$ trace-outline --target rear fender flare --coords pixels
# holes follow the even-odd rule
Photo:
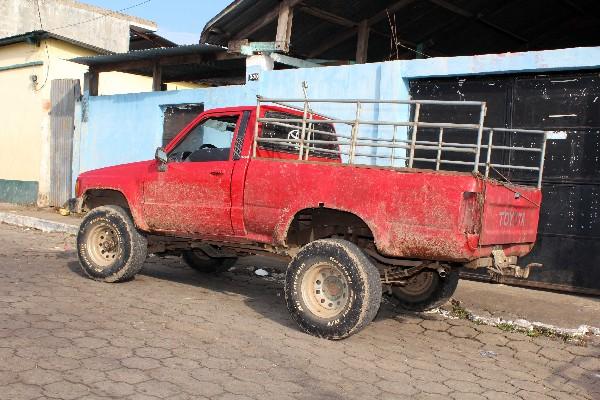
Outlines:
[[[377,245],[378,231],[375,229],[374,224],[356,213],[352,211],[334,207],[322,207],[319,205],[311,207],[305,207],[294,212],[290,212],[281,219],[286,222],[278,224],[275,233],[275,242],[279,245],[287,246],[289,232],[293,222],[298,215],[306,211],[317,209],[325,209],[331,211],[335,211],[350,214],[363,222],[369,229],[373,235],[376,247]]]

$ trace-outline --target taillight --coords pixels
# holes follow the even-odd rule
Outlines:
[[[482,206],[481,197],[481,193],[475,192],[464,192],[461,207],[461,227],[463,232],[467,234],[476,234],[480,232],[481,228],[481,210]]]
[[[81,193],[80,192],[80,182],[79,177],[76,181],[75,188],[75,195],[76,197],[80,197]]]

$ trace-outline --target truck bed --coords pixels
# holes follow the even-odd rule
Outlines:
[[[502,248],[509,256],[521,256],[530,251],[536,238],[541,192],[536,188],[506,185],[467,173],[362,166],[304,161],[265,159],[256,158],[249,161],[244,192],[244,224],[249,236],[264,241],[271,239],[275,244],[284,245],[291,220],[299,210],[323,207],[351,212],[366,222],[372,232],[377,249],[383,256],[465,262],[490,255],[493,249]]]

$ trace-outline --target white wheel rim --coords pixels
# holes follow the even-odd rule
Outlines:
[[[88,255],[93,262],[102,269],[106,269],[112,266],[117,260],[122,251],[119,236],[113,228],[104,223],[100,223],[100,224],[93,226],[87,236],[86,247]]]
[[[348,282],[341,270],[337,266],[327,263],[320,263],[311,266],[302,278],[301,287],[302,297],[307,308],[314,314],[322,318],[330,319],[335,317],[342,312],[348,303],[349,295],[349,291]]]

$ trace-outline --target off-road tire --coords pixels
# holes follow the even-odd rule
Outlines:
[[[437,271],[424,271],[420,274],[428,274],[430,284],[417,294],[398,286],[392,287],[392,292],[400,307],[406,310],[418,312],[428,311],[439,307],[448,302],[456,290],[459,279],[459,273],[457,268],[452,268],[444,278],[440,277]],[[415,279],[422,278],[415,276]]]
[[[205,273],[216,273],[225,272],[237,262],[237,258],[212,258],[208,256],[201,251],[187,251],[182,253],[182,258],[187,265],[198,272]]]
[[[107,282],[121,282],[133,278],[142,268],[147,256],[147,238],[137,230],[129,213],[123,208],[116,206],[103,206],[91,210],[82,221],[77,238],[78,257],[83,271],[92,279]],[[96,250],[91,249],[90,235],[98,235],[97,231],[104,229],[111,231],[115,250],[114,257],[104,265],[95,261],[100,253]]]
[[[344,339],[358,332],[370,323],[375,317],[381,304],[382,290],[379,271],[356,245],[348,241],[337,239],[325,239],[312,242],[303,247],[290,263],[286,271],[285,296],[287,306],[292,318],[304,332],[319,337],[334,340]],[[331,306],[335,301],[339,308],[334,310],[320,310],[319,306]],[[322,270],[332,270],[331,276],[312,274]],[[307,288],[318,287],[323,290],[313,290],[322,298],[314,303],[317,296]],[[332,297],[325,298],[326,289],[337,294],[337,298],[330,293]],[[333,287],[324,280],[334,278]],[[332,298],[342,301],[342,305],[337,301]],[[311,286],[318,284],[323,286]],[[324,281],[320,282],[321,276]]]

